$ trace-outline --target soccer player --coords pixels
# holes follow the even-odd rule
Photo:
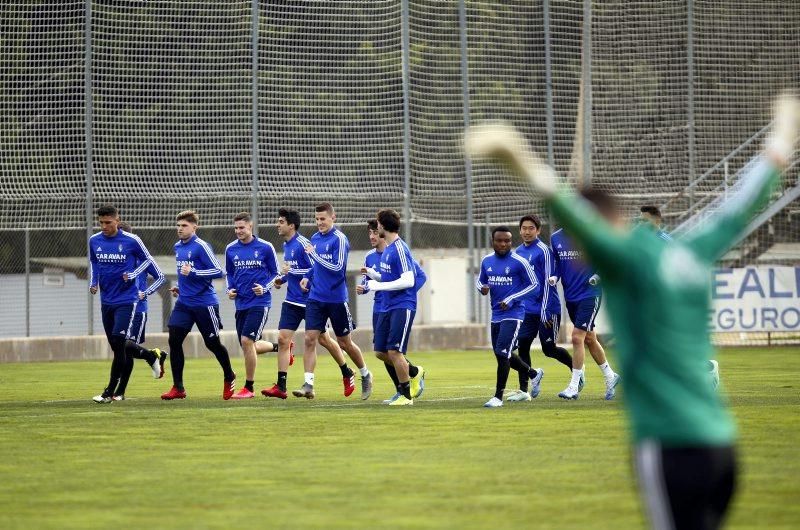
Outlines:
[[[658,236],[666,241],[672,240],[672,236],[663,229],[663,220],[660,208],[654,205],[647,205],[640,207],[640,218],[642,222],[647,222],[655,228]]]
[[[549,284],[548,280],[554,273],[553,252],[539,237],[541,226],[541,219],[535,215],[526,215],[520,219],[519,225],[520,235],[523,242],[514,250],[518,255],[527,260],[533,269],[541,288],[529,293],[524,297],[525,315],[518,338],[519,356],[526,364],[531,365],[530,349],[534,339],[539,336],[544,355],[554,359],[572,369],[572,358],[565,349],[557,346],[557,341],[561,315],[561,305],[557,290]],[[538,378],[534,387],[528,389],[528,374],[519,373],[520,390],[507,397],[508,401],[527,401],[538,396],[540,392],[540,385],[544,370],[537,368]]]
[[[417,305],[417,294],[426,279],[419,265],[414,259],[409,248],[399,236],[400,215],[392,209],[378,211],[376,220],[369,221],[370,241],[376,249],[367,255],[365,266],[361,271],[371,279],[357,287],[357,293],[363,294],[371,290],[375,291],[375,303],[373,313],[373,329],[375,354],[383,362],[396,388],[396,394],[383,402],[391,406],[412,405],[414,399],[420,396],[424,390],[424,367],[413,365],[405,356]]]
[[[138,288],[138,300],[132,324],[129,339],[126,343],[126,365],[113,396],[114,401],[120,401],[125,399],[125,392],[134,367],[134,358],[145,360],[152,370],[154,379],[163,378],[166,358],[168,354],[158,348],[148,349],[141,346],[145,341],[145,332],[147,320],[148,304],[148,292],[153,293],[163,284],[165,278],[162,272],[155,262],[151,261],[144,273],[140,274],[136,280]],[[118,225],[118,229],[124,232],[132,233],[132,227],[127,223],[121,221]],[[147,283],[148,273],[155,280],[149,290]]]
[[[585,249],[588,257],[602,274],[622,369],[625,404],[631,423],[639,485],[654,529],[714,529],[721,526],[735,487],[736,465],[734,442],[737,433],[732,418],[716,392],[707,383],[707,362],[712,354],[707,319],[710,304],[711,268],[737,240],[756,212],[767,203],[772,190],[779,182],[780,169],[786,167],[792,155],[800,123],[800,100],[782,96],[776,106],[775,122],[764,153],[746,165],[733,193],[697,231],[668,243],[645,227],[627,228],[610,196],[593,190],[581,198],[560,182],[554,171],[527,149],[519,152],[516,147],[526,145],[522,135],[509,127],[493,126],[472,130],[467,138],[466,149],[472,156],[489,155],[505,159],[514,173],[526,179],[544,198],[559,221]]]
[[[295,361],[292,352],[294,346],[293,337],[301,322],[305,319],[309,291],[300,285],[302,279],[311,269],[311,262],[304,249],[311,242],[298,232],[301,222],[300,214],[295,210],[280,208],[276,225],[279,234],[284,240],[284,263],[281,269],[281,275],[274,283],[274,288],[279,289],[283,283],[287,285],[286,297],[282,305],[279,324],[278,347],[278,381],[270,388],[262,389],[261,394],[267,397],[287,399],[287,382],[288,368]],[[318,343],[327,350],[340,366],[345,363],[344,356],[337,342],[326,331],[319,334]],[[310,399],[314,397],[313,392],[304,396]]]
[[[372,393],[373,383],[372,375],[366,366],[360,347],[350,338],[350,333],[355,327],[351,317],[347,301],[346,266],[349,253],[349,242],[346,236],[334,226],[336,215],[332,205],[328,203],[321,203],[315,207],[315,219],[318,230],[304,249],[312,263],[310,269],[300,281],[301,288],[310,288],[306,309],[306,325],[304,359],[304,385],[299,389],[292,392],[295,397],[314,398],[314,371],[316,364],[316,346],[321,334],[326,331],[326,323],[330,320],[338,344],[348,355],[359,370],[361,376],[362,400],[368,399]],[[350,396],[355,389],[355,375],[343,358],[336,359],[342,373],[345,397]]]
[[[517,346],[518,335],[525,315],[525,306],[523,300],[526,295],[538,289],[539,285],[534,272],[527,261],[512,250],[512,234],[506,226],[500,226],[492,229],[492,243],[494,252],[484,257],[481,262],[477,288],[481,294],[490,296],[492,310],[491,327],[491,336],[492,346],[497,362],[496,389],[495,395],[483,405],[488,408],[503,407],[503,394],[511,367],[528,377],[531,389],[535,387],[541,379],[540,371],[531,368],[513,352]]]
[[[101,394],[93,397],[96,403],[108,403],[112,402],[121,377],[126,372],[128,342],[139,296],[139,288],[136,280],[153,262],[148,250],[137,236],[117,229],[120,221],[118,211],[115,206],[107,205],[97,209],[97,216],[101,231],[88,239],[90,276],[89,290],[93,295],[100,291],[102,319],[104,328],[113,356],[108,384]],[[146,294],[156,290],[151,288]]]
[[[253,223],[249,213],[241,212],[234,217],[234,228],[236,240],[227,245],[225,254],[227,289],[228,298],[235,301],[236,311],[235,315],[237,335],[241,345],[245,361],[246,379],[245,384],[231,399],[249,399],[254,397],[254,381],[257,362],[256,343],[260,338],[268,318],[271,302],[270,290],[279,275],[276,253],[272,244],[253,235]]]
[[[594,331],[595,321],[601,302],[600,278],[592,267],[584,261],[583,254],[564,233],[563,229],[558,229],[550,236],[555,265],[555,274],[548,278],[548,282],[553,288],[560,279],[562,284],[568,313],[574,326],[571,339],[573,347],[571,380],[568,386],[558,394],[562,399],[577,400],[584,384],[584,372],[585,348],[587,348],[604,375],[606,388],[605,399],[612,400],[615,395],[615,390],[620,378],[612,369],[606,358],[604,350]]]
[[[173,387],[160,397],[165,400],[183,399],[187,396],[183,380],[184,357],[183,342],[195,324],[201,334],[206,347],[213,353],[222,369],[224,380],[222,396],[224,400],[230,399],[234,392],[236,375],[232,369],[228,352],[220,340],[219,331],[223,328],[219,313],[219,302],[212,282],[213,278],[220,278],[225,274],[211,247],[196,235],[200,216],[196,212],[189,210],[177,213],[176,220],[177,232],[179,239],[174,246],[178,276],[178,286],[170,289],[177,300],[168,321],[171,371],[173,379]]]

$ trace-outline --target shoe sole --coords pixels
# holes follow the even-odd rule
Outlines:
[[[166,397],[162,396],[161,399],[167,401],[169,401],[177,399],[184,399],[186,398],[185,394],[184,396],[170,397]]]
[[[287,399],[288,395],[276,395],[268,393],[262,390],[261,394],[265,397],[270,398],[274,398],[283,399],[283,400]]]
[[[562,395],[561,393],[557,396],[565,400],[578,400],[579,395],[572,396]]]
[[[301,398],[305,397],[307,399],[314,399],[315,396],[314,393],[309,393],[297,391],[292,391],[292,394],[296,397]]]

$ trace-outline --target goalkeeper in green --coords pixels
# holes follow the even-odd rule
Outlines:
[[[603,279],[609,314],[617,338],[625,405],[630,418],[640,488],[653,529],[711,529],[720,527],[735,487],[736,466],[735,445],[736,431],[732,418],[717,393],[708,382],[708,362],[712,354],[707,323],[710,301],[711,267],[734,244],[755,213],[764,205],[794,151],[800,102],[787,96],[778,101],[775,125],[765,151],[747,165],[733,195],[697,231],[682,239],[667,243],[648,227],[627,228],[610,195],[592,189],[579,196],[559,183],[555,172],[531,153],[523,136],[510,126],[486,125],[472,128],[465,137],[467,152],[473,156],[493,156],[506,162],[517,175],[529,180],[533,188],[544,197],[556,219],[581,246]]]

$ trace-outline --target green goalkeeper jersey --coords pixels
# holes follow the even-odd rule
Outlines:
[[[634,442],[652,438],[669,447],[730,445],[736,434],[733,420],[710,381],[708,362],[713,353],[709,338],[708,323],[712,266],[734,243],[753,215],[767,200],[772,186],[778,179],[779,171],[765,158],[757,158],[748,165],[734,195],[699,229],[685,238],[668,242],[663,240],[650,228],[639,226],[624,234],[603,220],[592,206],[572,193],[561,192],[550,200],[549,204],[556,218],[584,249],[601,276],[609,314],[616,338],[625,404],[631,419]]]

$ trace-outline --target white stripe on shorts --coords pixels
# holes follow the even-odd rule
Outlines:
[[[674,530],[674,523],[668,496],[667,497],[663,473],[661,445],[653,440],[645,440],[636,447],[636,467],[639,478],[641,494],[648,513],[652,528],[656,530]]]
[[[213,326],[214,326],[215,334],[219,336],[219,324],[214,311],[214,306],[207,306]]]
[[[411,310],[406,309],[406,318],[400,344],[398,350],[401,351],[405,348],[408,336],[408,329],[410,324],[411,316]]]
[[[264,307],[264,312],[261,323],[260,323],[255,340],[260,340],[262,334],[268,318],[269,312],[270,307]]]

